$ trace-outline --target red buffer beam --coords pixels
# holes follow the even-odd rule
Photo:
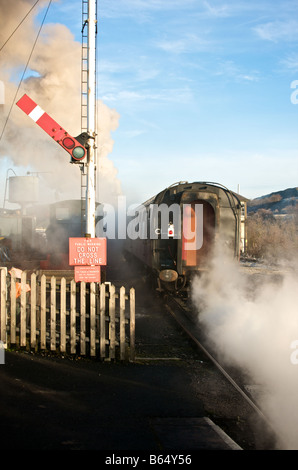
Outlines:
[[[81,162],[86,156],[86,148],[75,138],[70,135],[37,104],[26,94],[15,104],[23,111],[66,151],[71,155],[73,162]]]

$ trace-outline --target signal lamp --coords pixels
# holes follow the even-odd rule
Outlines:
[[[82,146],[80,144],[77,140],[69,136],[68,136],[64,138],[63,137],[61,144],[70,154],[71,156],[71,162],[74,163],[80,162],[85,157],[86,153],[86,149]]]
[[[65,137],[67,138],[63,139],[62,144],[68,149],[72,149],[75,145],[75,144],[74,140],[69,137]]]
[[[82,147],[77,146],[77,147],[74,148],[72,152],[72,155],[75,160],[80,160],[84,158],[85,156],[86,150]]]

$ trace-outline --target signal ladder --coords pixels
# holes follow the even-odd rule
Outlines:
[[[89,71],[88,56],[88,49],[89,45],[88,36],[89,19],[88,8],[89,1],[95,1],[96,11],[97,13],[97,0],[82,0],[82,41],[81,64],[81,132],[88,132],[88,112],[92,113],[96,110],[88,110],[88,75]],[[86,200],[87,178],[87,166],[85,162],[81,167],[81,231],[83,236],[85,232],[86,216]],[[96,188],[96,164],[95,167],[95,173],[94,178]],[[96,102],[96,91],[95,92],[95,104]],[[97,70],[96,63],[95,64],[95,70]],[[96,90],[96,82],[94,90]],[[96,124],[95,128],[97,128]]]

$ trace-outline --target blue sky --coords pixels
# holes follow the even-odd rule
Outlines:
[[[241,194],[250,198],[298,185],[298,106],[291,101],[291,83],[298,78],[298,3],[293,0],[258,1],[228,0],[98,0],[98,96],[106,105],[119,113],[118,127],[112,134],[114,145],[109,157],[118,171],[118,175],[124,194],[141,202],[176,181],[212,181],[220,183],[236,191],[239,184]],[[81,0],[61,0],[52,4],[46,22],[61,22],[71,29],[77,41],[81,42]]]
[[[99,93],[106,104],[116,108],[120,115],[119,127],[114,135],[115,142],[112,157],[122,179],[132,185],[135,178],[141,180],[138,186],[142,188],[152,181],[155,191],[179,180],[201,180],[216,181],[236,190],[239,183],[242,194],[252,197],[283,188],[298,186],[298,107],[291,102],[291,82],[298,77],[298,4],[294,1],[201,1],[197,0],[161,1],[115,1],[105,0],[99,2]]]

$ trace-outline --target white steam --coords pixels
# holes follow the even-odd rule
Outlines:
[[[225,364],[239,367],[250,381],[250,385],[259,385],[262,391],[258,404],[277,432],[278,446],[285,449],[298,449],[298,364],[293,361],[293,347],[298,339],[298,271],[291,268],[291,272],[275,276],[269,271],[265,274],[261,271],[257,274],[248,274],[249,268],[241,267],[223,255],[214,256],[210,271],[194,281],[192,296],[199,313],[199,321],[216,353]]]
[[[4,85],[5,103],[0,110],[0,132],[4,128],[5,120],[9,118],[0,145],[0,159],[1,171],[5,171],[4,166],[8,158],[13,165],[21,169],[17,176],[22,176],[22,170],[27,169],[41,174],[41,178],[55,195],[55,199],[76,199],[81,197],[81,175],[79,166],[70,164],[68,154],[14,104],[10,116],[9,112],[15,96],[20,78],[23,72],[33,46],[39,26],[34,21],[39,9],[35,8],[3,48],[0,55],[0,80]],[[58,24],[48,24],[43,27],[29,63],[26,78],[21,85],[16,100],[26,93],[68,132],[74,136],[81,133],[81,44],[75,40],[71,32],[65,25]],[[98,100],[98,121],[97,135],[98,159],[96,179],[100,197],[110,202],[122,192],[116,170],[108,155],[114,149],[111,133],[118,128],[119,114],[114,110],[110,109],[102,102]],[[34,0],[12,0],[12,2],[0,2],[0,45],[4,44],[9,36],[33,5]],[[40,6],[45,6],[44,1]]]

